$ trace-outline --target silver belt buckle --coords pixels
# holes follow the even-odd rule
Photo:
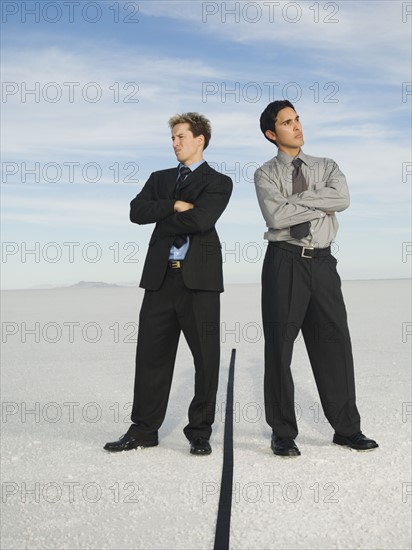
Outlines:
[[[305,251],[308,250],[314,250],[314,247],[310,247],[312,246],[308,247],[304,247],[302,248],[301,257],[306,258],[311,258],[312,260],[313,256],[311,256],[305,255]]]

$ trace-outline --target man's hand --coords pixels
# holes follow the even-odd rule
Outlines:
[[[194,208],[194,204],[183,201],[177,200],[174,204],[174,211],[177,212],[184,212],[186,211]]]

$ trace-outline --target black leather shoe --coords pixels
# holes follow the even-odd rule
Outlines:
[[[200,437],[196,438],[195,438],[190,441],[190,453],[196,455],[207,455],[211,454],[212,450],[209,442],[207,439]]]
[[[141,441],[126,433],[117,441],[105,443],[104,449],[110,452],[116,452],[127,451],[132,450],[138,448],[144,448],[153,447],[158,445],[158,441]]]
[[[368,451],[380,446],[373,440],[366,437],[366,436],[360,431],[350,436],[343,436],[336,433],[334,434],[333,441],[336,444],[343,446],[347,446],[353,449],[361,451]]]
[[[292,457],[299,456],[301,454],[293,439],[291,438],[279,437],[272,435],[271,443],[271,447],[274,454],[279,456]]]

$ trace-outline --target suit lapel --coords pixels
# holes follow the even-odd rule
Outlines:
[[[178,168],[170,168],[165,174],[165,176],[162,182],[162,186],[166,187],[166,196],[170,198],[174,198],[174,192],[178,175]]]
[[[199,167],[186,177],[184,181],[180,184],[180,192],[185,194],[189,193],[192,194],[191,190],[195,188],[202,187],[202,182],[206,182],[205,176],[209,170],[209,166],[206,161],[199,166]]]

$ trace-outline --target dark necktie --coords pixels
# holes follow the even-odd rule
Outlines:
[[[190,168],[186,166],[182,166],[179,173],[179,176],[176,183],[174,194],[174,198],[178,199],[180,195],[180,185],[184,180],[191,172]],[[177,235],[174,240],[173,245],[174,246],[179,249],[187,242],[187,235]]]
[[[180,185],[184,180],[191,172],[190,168],[186,166],[182,166],[179,173],[178,180],[177,178],[174,194],[174,198],[178,199],[180,195]]]
[[[308,186],[302,172],[301,165],[303,161],[298,158],[292,161],[294,168],[292,175],[292,194],[300,193],[307,190]],[[290,227],[290,233],[293,238],[297,239],[301,239],[305,237],[309,234],[310,222],[304,222]]]

